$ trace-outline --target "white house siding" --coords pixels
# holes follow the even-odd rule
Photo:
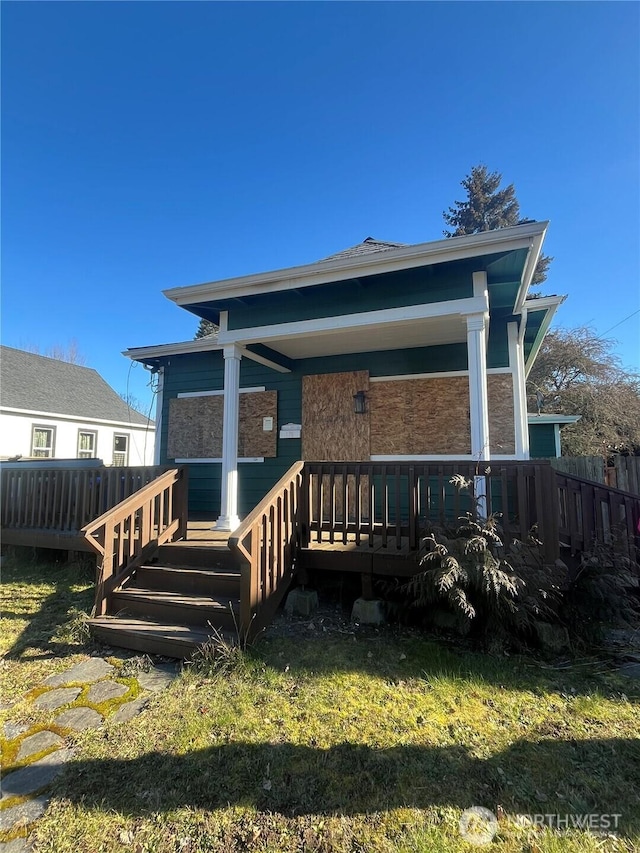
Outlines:
[[[97,432],[96,457],[108,465],[113,463],[114,435],[129,435],[128,458],[128,465],[133,466],[154,464],[154,454],[155,432],[153,426],[149,429],[134,424],[118,423],[92,422],[88,420],[42,416],[36,413],[22,413],[0,412],[0,459],[17,456],[28,457],[32,455],[32,436],[33,426],[55,427],[55,442],[53,458],[78,458],[78,432],[84,430]]]

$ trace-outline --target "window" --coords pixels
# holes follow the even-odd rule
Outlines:
[[[32,435],[32,447],[31,456],[41,458],[50,458],[54,456],[55,440],[55,427],[33,426]]]
[[[77,458],[95,458],[97,454],[97,432],[88,430],[78,430],[78,441]]]
[[[128,462],[128,442],[129,436],[126,434],[114,434],[113,457],[112,464],[115,466],[127,466]]]

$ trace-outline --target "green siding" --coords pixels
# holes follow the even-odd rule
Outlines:
[[[382,376],[467,369],[467,356],[465,343],[434,347],[358,354],[299,360],[291,373],[279,373],[245,358],[241,362],[241,387],[261,386],[278,392],[277,428],[287,422],[300,423],[302,412],[302,376],[369,369],[371,376]],[[184,391],[222,390],[224,382],[224,367],[222,353],[218,352],[174,356],[164,361],[165,370],[161,435],[161,464],[171,464],[173,460],[166,458],[168,427],[169,401]],[[239,513],[243,515],[249,512],[295,461],[301,459],[301,439],[278,439],[277,456],[260,463],[239,463]],[[219,514],[221,463],[197,463],[188,465],[190,482],[190,511],[195,512],[209,512],[214,516]]]
[[[554,424],[544,423],[542,424],[529,424],[529,432],[530,454],[531,458],[556,458],[555,431]]]

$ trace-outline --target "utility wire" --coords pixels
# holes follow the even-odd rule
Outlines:
[[[598,336],[602,337],[636,315],[640,312],[640,308],[637,309],[622,320],[617,323]]]

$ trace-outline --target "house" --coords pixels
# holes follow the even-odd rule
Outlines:
[[[218,335],[185,342],[133,348],[124,354],[159,373],[157,462],[189,466],[189,511],[215,514],[219,529],[233,530],[296,460],[372,462],[526,460],[532,455],[525,390],[526,378],[562,296],[530,297],[529,288],[547,228],[547,222],[531,222],[513,227],[414,245],[371,239],[315,263],[167,290],[164,294],[177,305],[220,326]],[[544,424],[554,437],[555,423]]]
[[[2,345],[0,352],[0,458],[84,459],[99,458],[107,465],[136,466],[153,464],[155,428],[154,423],[129,407],[95,370]]]

